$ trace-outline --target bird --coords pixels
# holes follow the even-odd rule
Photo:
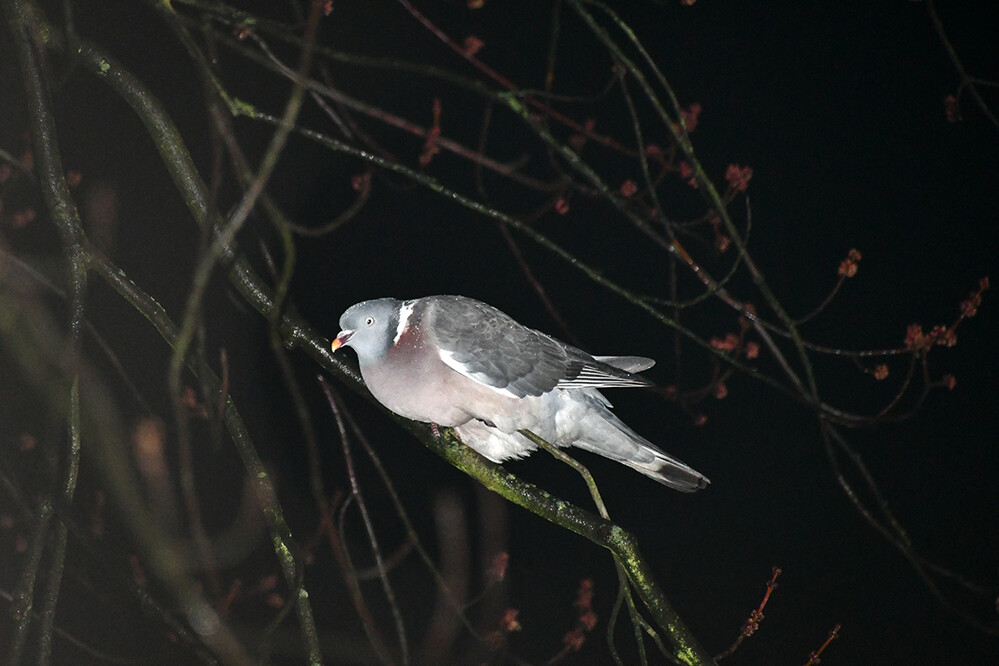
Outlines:
[[[372,395],[388,410],[409,419],[452,428],[464,443],[496,464],[529,455],[538,445],[519,431],[527,430],[557,447],[576,447],[619,462],[664,485],[683,492],[693,492],[710,484],[706,477],[637,434],[612,412],[610,403],[598,388],[649,387],[655,384],[637,374],[655,365],[652,359],[634,356],[593,356],[573,346],[521,324],[498,309],[467,296],[437,295],[402,301],[391,297],[367,300],[348,307],[338,322],[341,329],[331,344],[333,352],[348,346],[356,352],[361,376]]]

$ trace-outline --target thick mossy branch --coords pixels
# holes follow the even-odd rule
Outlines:
[[[439,440],[428,426],[396,417],[404,425],[430,449],[487,487],[510,501],[555,524],[578,534],[614,553],[655,621],[667,634],[679,658],[686,664],[711,664],[711,659],[668,601],[640,552],[635,537],[623,528],[575,505],[554,496],[540,488],[519,478],[501,466],[487,460],[461,442],[453,432],[444,429]]]

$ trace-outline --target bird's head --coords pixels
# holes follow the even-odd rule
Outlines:
[[[402,303],[397,299],[383,298],[363,302],[353,305],[344,312],[339,321],[341,330],[333,341],[331,347],[334,352],[345,346],[353,347],[361,362],[375,361],[383,357],[393,343],[397,332],[400,311]]]

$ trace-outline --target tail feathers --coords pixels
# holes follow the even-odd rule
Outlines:
[[[594,359],[600,362],[630,373],[638,373],[649,369],[655,364],[655,360],[646,357],[630,356],[594,356]]]
[[[653,463],[648,463],[631,460],[618,461],[640,472],[656,481],[681,492],[693,492],[705,488],[710,483],[709,479],[680,461],[657,451],[659,456]]]
[[[656,481],[681,492],[693,492],[704,488],[710,483],[709,479],[681,461],[665,453],[633,431],[609,411],[605,411],[599,415],[592,413],[584,428],[586,439],[576,439],[573,446],[592,452],[630,467]]]

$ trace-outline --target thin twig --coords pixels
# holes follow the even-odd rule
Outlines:
[[[379,578],[393,617],[403,664],[409,664],[409,647],[404,623],[395,596],[374,530],[374,526],[361,490],[355,469],[348,436],[340,410],[331,388],[327,383],[322,384],[327,402],[336,421],[339,432],[351,491],[351,496],[356,504],[366,530],[370,547],[380,574]],[[383,660],[389,663],[388,655],[381,655]]]

